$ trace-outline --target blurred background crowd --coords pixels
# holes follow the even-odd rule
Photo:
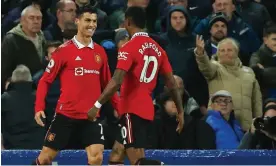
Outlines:
[[[179,89],[183,97],[185,116],[185,125],[182,134],[176,133],[176,107],[169,95],[161,77],[152,96],[155,107],[155,118],[152,126],[147,129],[150,134],[148,149],[276,149],[276,23],[276,0],[271,0],[2,0],[1,16],[1,39],[2,43],[1,56],[1,119],[2,149],[41,149],[45,135],[54,116],[56,104],[60,94],[60,86],[58,77],[52,84],[46,99],[46,128],[37,125],[34,119],[34,106],[36,87],[51,57],[51,53],[63,43],[76,35],[77,29],[74,22],[77,9],[84,6],[91,6],[97,8],[98,22],[98,27],[92,39],[103,47],[107,54],[111,73],[115,71],[117,60],[117,52],[120,47],[129,40],[129,35],[123,26],[125,9],[129,6],[139,6],[144,7],[147,15],[147,25],[145,30],[154,40],[158,42],[167,53],[174,72]],[[106,149],[112,148],[116,135],[121,132],[118,127],[118,115],[108,102],[102,107],[100,119],[104,127]],[[78,140],[72,140],[67,149],[79,149]]]

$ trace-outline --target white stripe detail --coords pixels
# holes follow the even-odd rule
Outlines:
[[[126,114],[127,124],[128,138],[128,142],[131,143],[132,143],[131,132],[131,125],[129,117],[129,114]]]

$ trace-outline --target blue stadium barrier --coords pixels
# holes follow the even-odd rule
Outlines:
[[[167,165],[231,165],[276,165],[276,151],[266,150],[225,150],[223,151],[213,150],[153,150],[146,150],[146,156],[154,159],[158,159],[162,161]],[[2,165],[30,165],[34,159],[38,156],[39,152],[38,150],[1,150]],[[85,151],[81,150],[67,150],[59,153],[53,164],[64,165],[87,165],[87,159]],[[103,164],[108,164],[108,159],[110,150],[104,150],[104,160]],[[129,164],[127,160],[124,164]]]

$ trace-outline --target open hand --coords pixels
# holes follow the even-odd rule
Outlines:
[[[99,109],[94,106],[88,111],[88,120],[93,121],[97,120],[96,119],[96,117],[99,111]]]
[[[200,35],[201,36],[197,35],[196,38],[196,54],[199,55],[203,55],[204,54],[205,44],[205,43],[202,36]]]
[[[176,131],[180,134],[182,131],[184,127],[184,111],[181,111],[181,112],[177,114],[177,118],[178,124]]]
[[[42,118],[46,119],[44,118],[46,118],[44,111],[42,110],[43,111],[36,112],[35,115],[34,119],[35,119],[37,124],[43,127],[45,126],[45,125],[41,119]]]

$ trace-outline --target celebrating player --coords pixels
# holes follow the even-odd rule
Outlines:
[[[81,144],[86,150],[88,158],[88,164],[99,165],[102,163],[104,146],[104,138],[102,125],[96,121],[92,122],[88,120],[87,113],[100,94],[102,89],[106,86],[111,78],[106,54],[103,48],[93,42],[91,38],[95,31],[97,26],[97,17],[96,10],[88,7],[80,8],[77,13],[76,23],[78,28],[78,32],[76,36],[62,45],[54,52],[45,72],[38,85],[35,109],[36,113],[34,118],[39,125],[44,126],[42,118],[45,118],[44,110],[45,108],[45,103],[44,101],[50,84],[53,82],[57,75],[59,75],[61,86],[61,94],[56,109],[56,114],[48,131],[45,138],[45,142],[41,152],[36,160],[33,164],[42,165],[46,165],[50,164],[60,150],[64,149],[72,136],[77,136],[79,139]],[[113,105],[116,109],[116,96],[113,97]],[[73,133],[78,133],[77,135],[73,135]]]
[[[184,116],[181,97],[178,91],[169,61],[165,52],[162,48],[143,31],[145,24],[146,17],[143,9],[139,7],[129,7],[125,14],[125,27],[131,37],[130,41],[128,42],[119,50],[117,68],[111,80],[99,98],[89,112],[88,116],[90,120],[94,120],[102,104],[108,101],[109,99],[118,89],[121,85],[120,98],[120,112],[121,116],[120,123],[122,127],[121,130],[121,138],[116,141],[113,149],[120,149],[119,151],[120,156],[116,155],[116,150],[112,152],[113,157],[110,158],[110,164],[122,164],[124,159],[124,148],[126,149],[126,153],[132,165],[140,163],[145,160],[144,148],[146,148],[147,142],[147,129],[153,120],[154,116],[154,108],[151,96],[152,92],[156,85],[157,79],[159,72],[164,76],[166,85],[170,91],[178,110],[178,117],[179,123],[177,131],[182,132],[184,121]]]

